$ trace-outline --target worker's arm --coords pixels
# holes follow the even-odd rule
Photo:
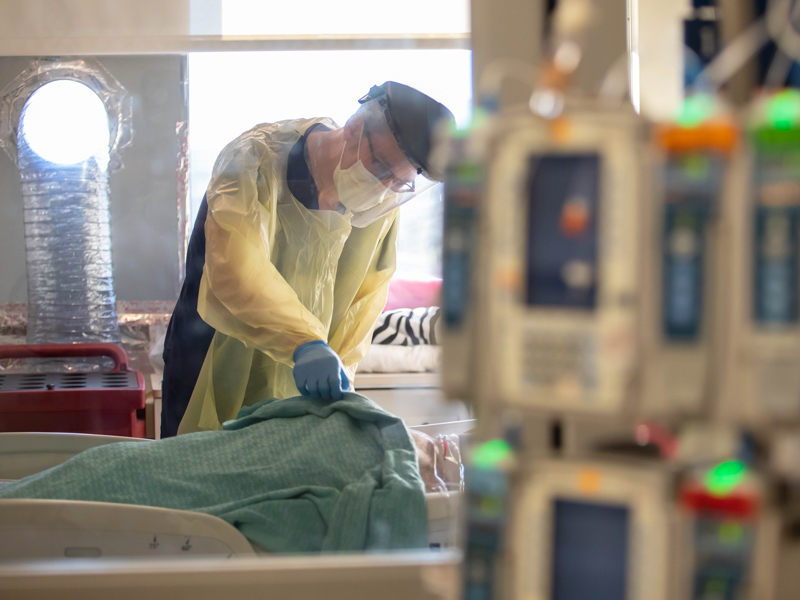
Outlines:
[[[398,218],[398,210],[394,213],[364,229],[353,229],[354,234],[363,237],[363,240],[355,240],[351,247],[364,246],[371,242],[374,249],[361,284],[353,298],[340,310],[335,311],[333,323],[336,327],[330,339],[330,345],[339,355],[350,379],[353,380],[356,365],[368,353],[372,338],[372,333],[378,318],[386,305],[389,283],[396,267]]]
[[[265,148],[257,138],[243,136],[230,144],[219,156],[207,194],[208,214],[205,226],[206,242],[206,257],[198,301],[198,312],[205,321],[217,330],[263,352],[277,361],[291,365],[293,351],[303,343],[315,340],[326,340],[326,330],[320,322],[299,300],[295,292],[280,274],[269,259],[277,225],[277,190],[270,188],[272,182],[263,174],[268,173],[271,165],[262,164]]]

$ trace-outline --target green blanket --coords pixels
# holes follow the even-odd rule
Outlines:
[[[39,498],[115,502],[190,510],[218,516],[238,528],[248,538],[271,552],[335,551],[426,547],[427,513],[415,446],[402,421],[359,394],[349,393],[340,402],[326,403],[301,397],[264,401],[241,410],[236,421],[226,422],[222,431],[199,432],[150,443],[119,443],[90,449],[55,467],[15,482],[0,485],[0,498]]]

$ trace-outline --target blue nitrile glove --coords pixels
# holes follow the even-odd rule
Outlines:
[[[340,358],[329,346],[326,342],[318,340],[301,344],[293,354],[294,365],[293,373],[296,386],[302,395],[317,399],[336,401],[342,399],[344,391],[350,391],[350,383],[344,371]]]

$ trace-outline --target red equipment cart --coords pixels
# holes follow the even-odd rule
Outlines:
[[[114,360],[114,369],[108,372],[57,372],[0,373],[0,432],[56,432],[87,433],[145,438],[145,385],[143,375],[130,369],[125,351],[117,345],[109,343],[90,343],[86,344],[57,344],[0,346],[0,359],[17,358],[51,358],[107,356]]]

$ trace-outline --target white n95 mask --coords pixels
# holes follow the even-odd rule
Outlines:
[[[339,163],[333,172],[333,179],[339,198],[340,203],[351,213],[363,212],[372,208],[391,198],[396,193],[385,185],[365,167],[360,157],[361,140],[363,139],[363,125],[362,132],[359,140],[358,153],[359,160],[353,165],[345,170],[341,168],[342,161],[345,148],[343,148]]]

